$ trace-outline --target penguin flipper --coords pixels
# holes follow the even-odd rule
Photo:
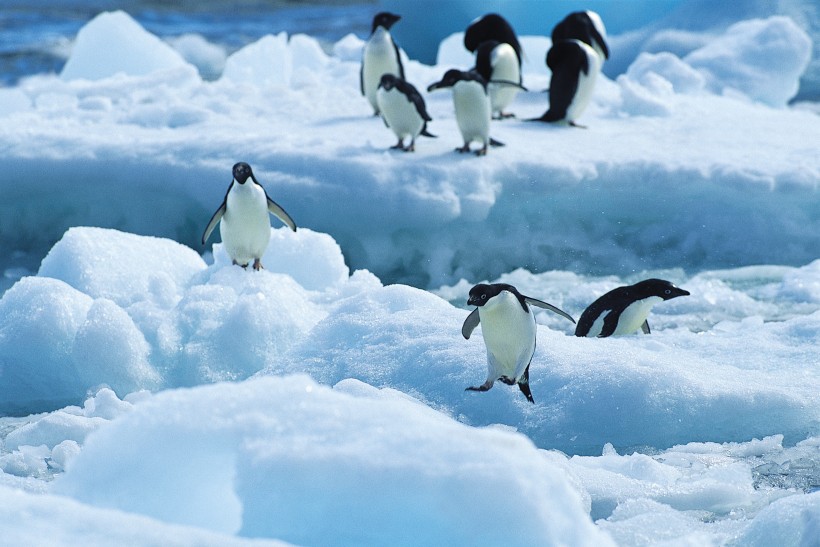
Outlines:
[[[226,210],[226,202],[223,201],[221,205],[216,211],[211,218],[203,234],[201,242],[202,242],[203,247],[210,236],[215,227],[219,222],[223,216]]]
[[[478,326],[480,322],[480,318],[478,309],[476,307],[467,317],[464,322],[461,330],[462,334],[465,339],[469,339],[474,329]]]
[[[396,44],[391,35],[391,41],[393,44],[394,49],[399,70],[399,75],[404,81],[405,77],[405,74],[403,65],[399,46]]]
[[[431,138],[438,138],[437,135],[430,133],[427,129],[426,123],[425,123],[420,133],[420,135],[422,135]]]
[[[646,320],[642,323],[641,328],[642,332],[645,334],[649,334],[651,333],[650,328],[648,322],[648,320]]]
[[[518,382],[518,386],[520,390],[525,396],[529,402],[534,404],[534,400],[529,386],[529,364],[521,378]]]
[[[525,301],[530,304],[534,306],[552,311],[566,318],[575,324],[576,322],[569,314],[560,309],[555,306],[540,300],[529,297],[525,297]]]
[[[297,228],[295,223],[288,213],[284,209],[271,199],[272,198],[267,197],[267,203],[268,211],[279,219],[288,226],[291,230],[295,232]]]

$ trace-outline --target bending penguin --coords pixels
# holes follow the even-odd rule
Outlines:
[[[444,74],[443,79],[427,87],[428,92],[449,87],[453,89],[453,99],[457,124],[464,140],[464,146],[455,149],[459,152],[465,153],[470,151],[470,144],[474,141],[480,142],[483,146],[474,153],[479,156],[486,155],[488,145],[503,146],[503,143],[490,138],[489,133],[491,114],[491,105],[486,82],[477,72],[473,71],[466,72],[455,69],[450,69]]]
[[[529,385],[529,368],[536,346],[536,324],[534,314],[529,306],[535,306],[553,311],[575,323],[571,316],[551,304],[523,295],[512,285],[498,283],[494,284],[477,284],[469,292],[468,305],[478,306],[467,317],[462,327],[462,334],[467,340],[480,322],[487,351],[488,373],[486,381],[480,386],[465,388],[474,391],[486,391],[492,388],[495,381],[499,380],[509,385],[517,384],[529,402],[534,402]]]
[[[464,40],[465,48],[476,54],[476,69],[488,83],[493,115],[500,119],[514,116],[503,111],[513,101],[519,90],[523,88],[521,75],[522,49],[515,32],[510,24],[500,15],[491,13],[474,20],[465,31]]]
[[[546,63],[552,72],[549,93],[549,109],[540,117],[531,121],[554,122],[564,122],[571,126],[582,127],[576,121],[589,104],[601,66],[602,60],[592,47],[577,39],[555,42],[547,54]]]
[[[427,112],[425,103],[421,95],[415,87],[401,78],[391,74],[383,74],[379,85],[377,95],[378,106],[385,124],[397,135],[398,143],[390,148],[411,152],[415,150],[415,140],[420,134],[429,137],[435,138],[436,136],[428,132],[425,124],[432,119]],[[410,137],[410,144],[405,147],[404,142],[405,137]]]
[[[264,189],[255,178],[249,164],[242,162],[233,165],[233,179],[222,203],[210,220],[202,236],[202,245],[206,243],[217,223],[220,223],[220,232],[224,246],[233,263],[246,268],[253,259],[253,270],[262,270],[261,259],[268,245],[270,238],[270,223],[268,215],[273,214],[295,232],[297,228],[291,217],[275,202],[269,197]]]
[[[360,77],[361,94],[367,98],[374,110],[374,115],[379,115],[379,108],[377,100],[377,90],[383,74],[393,74],[405,79],[404,71],[398,47],[390,34],[389,30],[401,17],[388,12],[380,12],[375,15],[372,24],[371,34],[363,49]]]
[[[605,294],[593,302],[582,314],[577,324],[575,335],[581,337],[607,337],[613,335],[622,335],[635,333],[639,328],[646,334],[651,333],[647,318],[653,306],[657,303],[681,296],[691,295],[688,291],[679,288],[668,281],[652,278],[627,286],[619,287]]]

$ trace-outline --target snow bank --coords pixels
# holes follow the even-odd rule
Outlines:
[[[319,544],[331,537],[339,544],[467,542],[486,545],[607,544],[609,539],[595,529],[584,510],[578,492],[523,436],[499,430],[470,428],[449,419],[392,390],[380,391],[350,380],[331,390],[302,376],[282,378],[261,378],[238,384],[224,384],[159,394],[92,437],[55,486],[56,491],[93,505],[143,514],[166,521],[252,537],[277,538],[301,544]],[[487,526],[488,521],[506,525]]]

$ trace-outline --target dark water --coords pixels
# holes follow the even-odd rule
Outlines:
[[[173,37],[189,33],[198,33],[210,42],[223,46],[229,53],[266,35],[281,32],[309,34],[325,44],[332,44],[350,32],[364,38],[369,32],[373,14],[377,9],[376,0],[326,0],[322,1],[250,0],[229,1],[221,0],[185,0],[179,1],[137,0],[112,1],[102,0],[0,0],[0,85],[12,86],[22,77],[41,73],[59,72],[64,64],[72,41],[79,29],[100,12],[120,9],[126,11],[150,32],[161,37]]]

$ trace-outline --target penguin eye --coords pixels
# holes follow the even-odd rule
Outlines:
[[[671,290],[670,289],[666,289],[665,292],[666,295],[671,294]]]
[[[481,297],[482,300],[486,300],[487,296],[486,294],[482,294]]]

